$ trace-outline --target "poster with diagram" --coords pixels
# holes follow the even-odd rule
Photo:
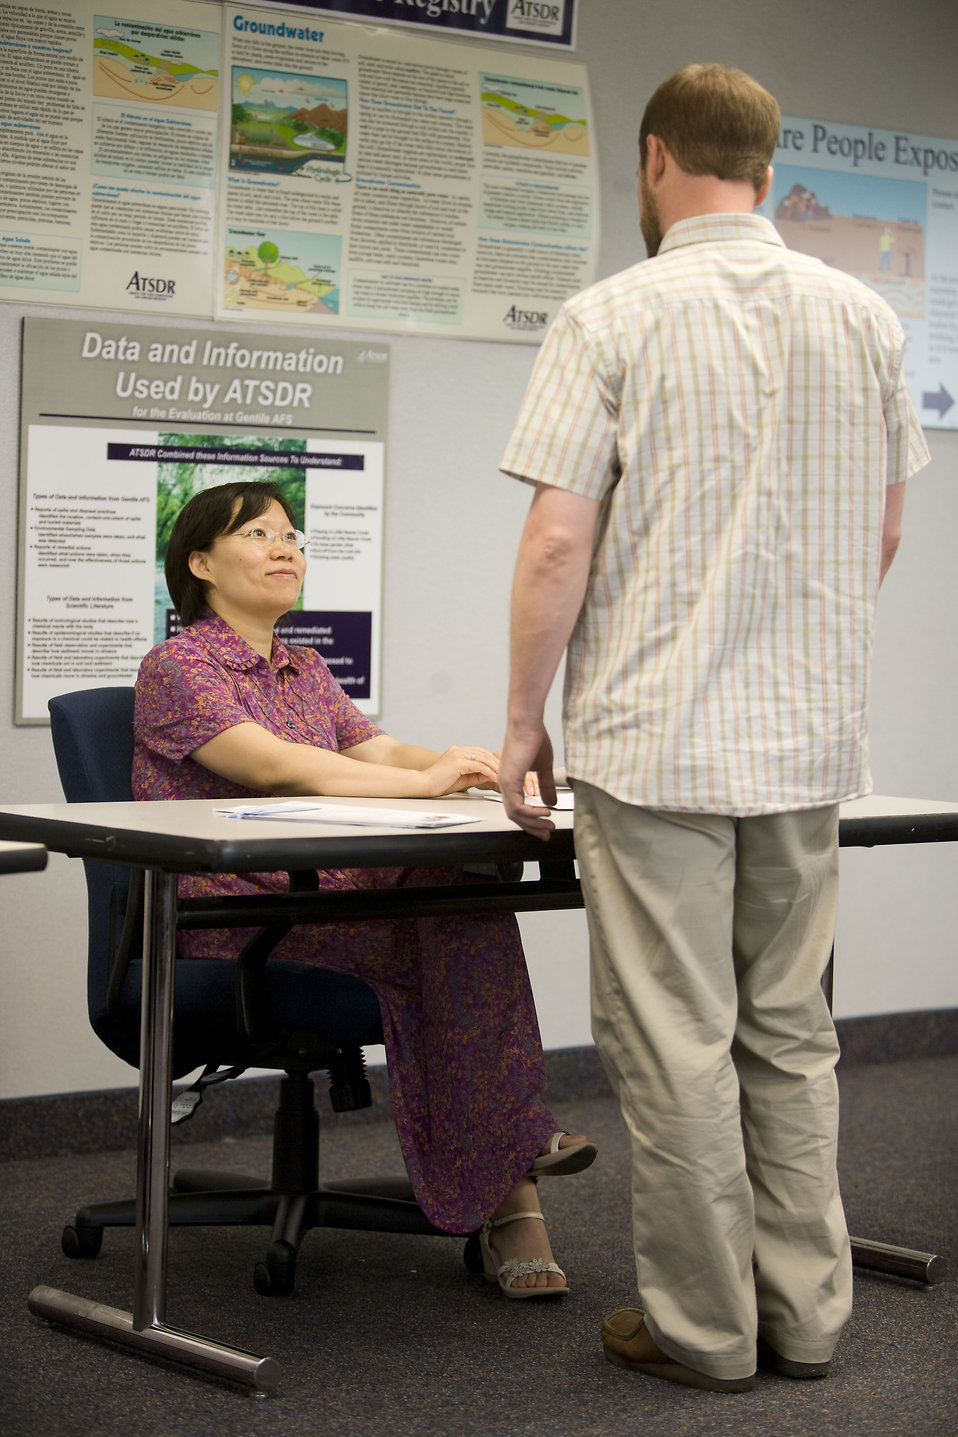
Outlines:
[[[223,274],[216,315],[222,319],[262,316],[294,324],[323,324],[526,342],[541,338],[561,302],[593,279],[597,244],[597,164],[586,68],[555,56],[511,54],[505,67],[502,52],[368,26],[309,21],[271,6],[271,14],[242,8],[226,11],[224,76],[230,95],[230,121],[221,138]]]
[[[220,97],[220,14],[215,7],[168,0],[160,14],[144,0],[133,0],[116,14],[86,0],[63,7],[44,7],[39,26],[35,7],[12,0],[0,6],[0,52],[7,56],[0,98],[0,298],[191,315],[210,313]]]
[[[9,56],[0,97],[0,299],[246,322],[255,321],[538,343],[561,302],[593,280],[597,253],[598,169],[587,70],[551,47],[525,48],[443,38],[420,27],[374,25],[275,4],[239,8],[193,0],[171,0],[159,11],[147,0],[127,0],[120,12],[104,10],[99,0],[74,0],[44,8],[41,28],[32,4],[9,0],[0,6],[0,53]],[[534,39],[540,20],[514,12],[505,28]]]

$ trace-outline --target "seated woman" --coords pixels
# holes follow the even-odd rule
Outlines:
[[[478,784],[495,786],[498,758],[481,745],[454,746],[441,754],[392,739],[359,711],[314,650],[281,642],[272,631],[299,596],[305,572],[304,542],[282,491],[271,483],[229,483],[196,494],[174,523],[166,560],[167,586],[185,630],[148,653],[137,677],[133,790],[137,799],[243,798],[268,795],[439,797]],[[579,1171],[591,1163],[597,1150],[582,1137],[563,1133],[541,1099],[546,1079],[537,1021],[515,917],[510,914],[382,920],[294,928],[274,950],[274,955],[348,973],[370,984],[379,998],[394,1112],[403,1155],[417,1202],[436,1227],[463,1234],[480,1228],[485,1273],[511,1298],[563,1295],[566,1278],[553,1260],[535,1188],[538,1176]],[[337,890],[462,881],[457,869],[321,870],[320,887]],[[286,873],[181,877],[180,895],[282,891],[289,885]],[[181,933],[180,950],[189,958],[236,957],[247,935],[239,929]]]

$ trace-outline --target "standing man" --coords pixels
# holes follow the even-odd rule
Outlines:
[[[591,932],[593,1033],[628,1126],[632,1149],[634,1247],[642,1309],[620,1309],[602,1324],[606,1357],[633,1371],[722,1392],[752,1387],[757,1354],[787,1377],[823,1377],[851,1306],[851,1260],[836,1172],[838,1043],[820,984],[835,928],[839,801],[869,792],[867,717],[877,589],[898,545],[905,482],[929,457],[902,373],[904,334],[890,307],[863,283],[785,247],[772,224],[752,212],[768,192],[781,115],[773,97],[741,70],[691,64],[659,86],[640,128],[639,209],[650,261],[598,283],[564,305],[544,342],[501,468],[536,486],[514,574],[509,717],[500,778],[509,815],[529,832],[548,839],[552,820],[524,797],[523,774],[537,769],[545,802],[554,801],[551,745],[543,723],[544,701],[567,643],[564,714],[566,764],[576,795],[575,843]]]

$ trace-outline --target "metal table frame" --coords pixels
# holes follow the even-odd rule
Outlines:
[[[48,854],[46,848],[41,844],[33,842],[13,842],[0,840],[0,875],[42,870],[47,866]]]
[[[281,1371],[278,1361],[170,1326],[166,1320],[167,1212],[169,1175],[171,1062],[177,926],[208,927],[259,922],[279,908],[296,921],[335,921],[346,917],[487,910],[492,906],[518,912],[583,906],[575,871],[571,813],[556,813],[557,830],[546,847],[508,822],[499,803],[459,796],[440,802],[479,821],[441,830],[309,826],[288,821],[246,821],[215,816],[216,801],[149,803],[16,805],[0,810],[0,838],[28,840],[75,857],[103,860],[145,869],[144,949],[137,1169],[136,1254],[132,1313],[40,1284],[30,1293],[28,1306],[35,1315],[265,1391],[277,1385]],[[177,877],[182,871],[207,873],[443,864],[521,864],[538,863],[539,877],[460,890],[415,888],[386,893],[294,895],[253,900],[238,898],[177,900]],[[840,845],[851,846],[958,840],[958,807],[891,799],[866,799],[842,807]],[[855,1263],[932,1284],[944,1280],[940,1257],[852,1238]],[[438,803],[398,802],[399,807],[435,810]]]

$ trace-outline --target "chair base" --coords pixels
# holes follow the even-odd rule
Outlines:
[[[168,1226],[207,1226],[268,1225],[273,1229],[266,1256],[254,1269],[254,1286],[262,1295],[288,1295],[294,1289],[297,1254],[305,1233],[316,1227],[447,1236],[451,1235],[434,1226],[420,1209],[405,1178],[342,1180],[325,1184],[319,1183],[319,1123],[314,1104],[314,1082],[307,1073],[287,1071],[280,1084],[280,1096],[274,1119],[272,1176],[269,1181],[229,1172],[185,1169],[175,1173],[168,1201]],[[104,1227],[136,1225],[135,1201],[97,1203],[81,1208],[62,1236],[62,1249],[68,1257],[93,1258],[99,1253]]]
[[[202,1170],[183,1170],[176,1172],[169,1197],[168,1220],[170,1226],[228,1226],[267,1225],[273,1229],[265,1257],[254,1269],[254,1288],[263,1295],[288,1295],[294,1289],[296,1258],[303,1238],[313,1227],[454,1237],[433,1225],[416,1203],[406,1179],[344,1180],[321,1185],[308,1192],[279,1192],[267,1182],[245,1175]],[[94,1258],[100,1250],[103,1230],[108,1227],[132,1227],[135,1223],[135,1201],[130,1200],[92,1204],[78,1210],[74,1224],[64,1229],[62,1247],[67,1256],[78,1258]]]

